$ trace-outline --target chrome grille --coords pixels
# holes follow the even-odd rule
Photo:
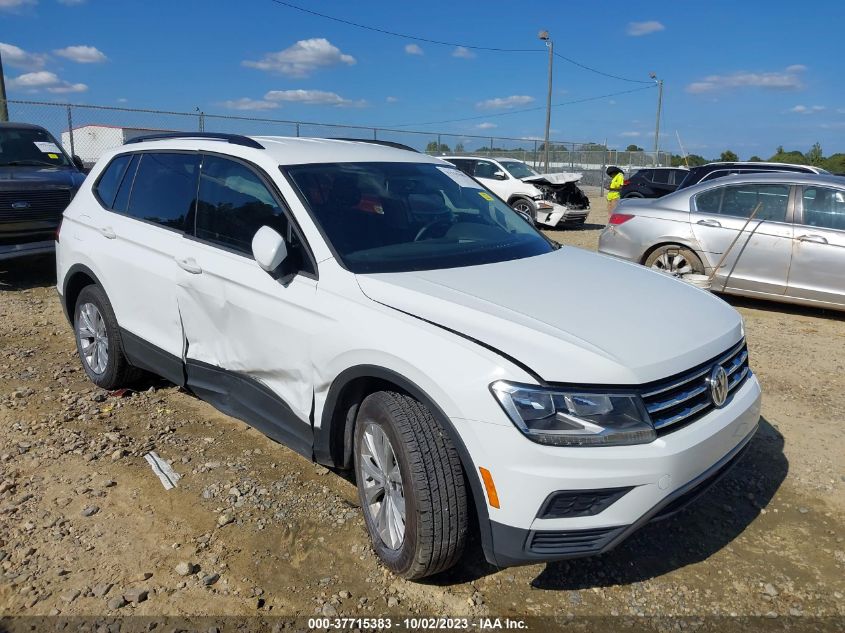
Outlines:
[[[58,221],[71,198],[69,189],[43,189],[41,190],[19,191],[0,191],[0,221]],[[27,203],[29,207],[22,209],[17,209],[12,206],[18,203]]]
[[[696,420],[714,408],[707,379],[714,365],[718,363],[724,368],[728,376],[729,396],[752,374],[748,364],[748,354],[745,339],[720,356],[688,372],[648,386],[641,394],[645,405],[657,433],[673,431]]]

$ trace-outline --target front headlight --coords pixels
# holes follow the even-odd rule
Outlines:
[[[649,443],[656,439],[656,434],[640,397],[635,394],[619,394],[546,389],[515,384],[504,381],[496,381],[490,385],[490,389],[513,423],[531,440],[543,444],[561,446],[613,446]]]

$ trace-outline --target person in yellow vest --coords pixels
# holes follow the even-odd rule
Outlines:
[[[624,172],[619,168],[615,166],[611,166],[606,169],[606,173],[611,179],[608,187],[607,200],[607,209],[609,214],[613,213],[620,199],[620,190],[624,183]]]

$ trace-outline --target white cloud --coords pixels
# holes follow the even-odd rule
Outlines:
[[[76,45],[52,51],[57,55],[78,63],[99,63],[107,61],[106,55],[96,48],[92,46],[80,45]]]
[[[365,100],[352,100],[344,98],[333,92],[318,90],[309,90],[298,89],[294,90],[276,90],[267,92],[264,97],[265,100],[273,102],[288,102],[312,105],[328,105],[338,107],[361,107],[367,104]]]
[[[710,75],[701,80],[689,84],[686,88],[687,93],[699,94],[739,88],[753,87],[774,90],[798,90],[804,87],[799,75],[807,68],[801,65],[792,65],[781,71],[757,73],[741,71],[726,75]]]
[[[222,106],[228,109],[248,111],[266,110],[278,108],[280,104],[269,101],[252,99],[245,97],[234,100],[229,100],[222,102]]]
[[[482,101],[477,103],[476,107],[480,109],[508,109],[517,106],[526,105],[533,102],[534,98],[530,96],[520,95],[511,95],[513,96],[495,98]]]
[[[278,52],[268,53],[260,60],[256,61],[244,60],[242,65],[260,70],[282,74],[291,77],[302,78],[307,77],[313,72],[321,68],[330,67],[342,64],[351,66],[356,63],[355,58],[342,52],[325,38],[314,38],[299,41],[286,49]]]
[[[60,79],[55,73],[47,71],[37,71],[21,75],[9,81],[9,86],[30,92],[36,92],[44,90],[56,94],[75,93],[87,91],[88,85],[81,83],[71,83]]]
[[[127,103],[129,99],[125,98],[119,98],[115,100],[118,103]]]
[[[48,92],[57,94],[78,93],[84,92],[88,90],[88,86],[83,83],[70,83],[63,80],[60,84],[46,88]]]
[[[0,42],[0,55],[2,55],[3,63],[10,67],[20,68],[26,70],[37,70],[43,68],[47,60],[47,56],[44,54],[28,52],[14,45]]]
[[[35,5],[37,2],[37,0],[0,0],[0,11],[5,10],[13,11],[21,8],[28,5]]]
[[[85,3],[87,1],[85,0],[58,0],[59,3],[69,6],[77,6]]]
[[[385,100],[388,103],[395,103],[399,101],[399,100],[397,97],[393,96],[387,96]]]
[[[799,104],[790,109],[790,112],[802,114],[812,114],[824,111],[827,107],[819,105],[807,106]]]
[[[653,21],[631,22],[627,25],[626,33],[630,36],[643,36],[665,30],[665,27],[660,21]]]
[[[640,135],[642,134],[638,131],[626,131],[621,133],[620,132],[619,136],[624,137],[632,137],[630,138],[642,136]]]
[[[465,59],[471,59],[476,57],[475,52],[463,46],[459,46],[453,51],[452,55],[453,57]]]
[[[409,44],[404,47],[405,53],[412,55],[424,55],[423,49],[419,45],[415,44]]]
[[[478,129],[484,130],[487,129],[492,129],[498,127],[496,124],[489,122],[484,122],[474,126]]]

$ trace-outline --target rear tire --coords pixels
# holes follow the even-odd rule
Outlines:
[[[77,299],[73,314],[73,322],[77,348],[83,368],[91,381],[103,389],[111,390],[128,385],[140,377],[141,371],[130,365],[125,355],[118,325],[111,305],[104,291],[99,286],[89,285],[82,289]]]
[[[700,258],[691,249],[676,245],[664,245],[652,251],[644,261],[644,266],[672,274],[705,274],[705,268]]]
[[[374,549],[384,565],[396,574],[408,579],[422,578],[450,568],[458,561],[464,549],[468,530],[468,513],[465,480],[459,457],[446,432],[428,409],[415,399],[401,393],[381,391],[370,395],[363,402],[357,416],[354,438],[355,472],[363,514]]]

